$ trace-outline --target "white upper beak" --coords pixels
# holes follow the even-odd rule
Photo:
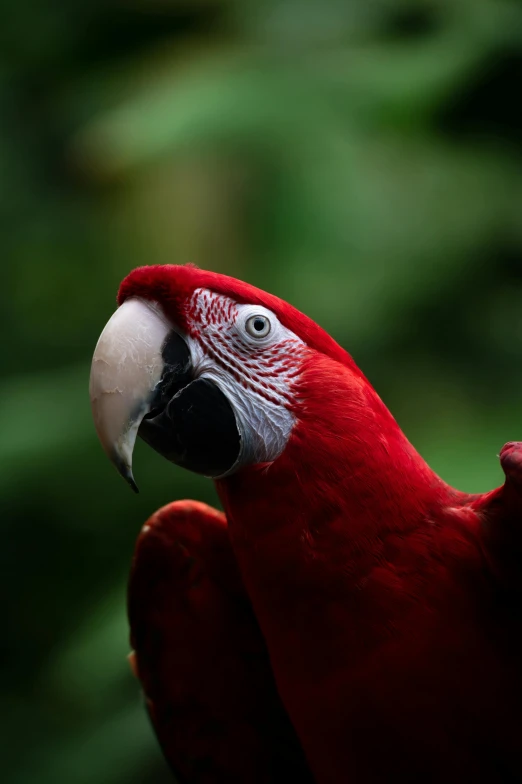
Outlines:
[[[135,298],[126,300],[111,317],[100,336],[93,355],[90,379],[90,398],[95,427],[100,441],[105,451],[118,470],[137,493],[132,471],[132,454],[139,426],[144,416],[149,412],[154,392],[162,376],[164,365],[162,350],[166,338],[172,328],[158,306],[145,300]]]

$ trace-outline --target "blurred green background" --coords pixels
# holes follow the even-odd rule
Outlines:
[[[90,359],[98,335],[113,310],[118,283],[135,265],[188,261],[246,279],[292,302],[323,325],[352,353],[421,453],[446,480],[467,491],[483,491],[502,481],[496,455],[505,440],[521,439],[522,393],[522,6],[505,0],[217,0],[24,0],[2,4],[0,88],[1,231],[3,352],[0,383],[1,589],[7,610],[1,633],[2,780],[14,784],[158,784],[171,780],[159,753],[126,661],[125,582],[137,532],[148,515],[163,502],[186,496],[217,502],[210,483],[174,468],[140,444],[134,462],[141,495],[134,496],[104,458],[91,422],[87,389]]]

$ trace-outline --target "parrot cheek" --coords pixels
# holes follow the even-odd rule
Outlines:
[[[241,438],[233,409],[226,397],[212,381],[201,378],[193,381],[175,394],[163,408],[152,410],[142,421],[137,434],[150,446],[169,461],[187,469],[208,477],[217,477],[228,473],[239,460],[241,449]]]

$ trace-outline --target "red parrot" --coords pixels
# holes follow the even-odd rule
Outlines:
[[[104,449],[121,474],[136,489],[130,464],[137,435],[170,461],[214,479],[224,514],[194,501],[175,501],[152,516],[140,534],[130,577],[128,601],[133,660],[159,741],[180,782],[265,784],[290,781],[329,784],[389,782],[522,782],[522,571],[522,443],[506,443],[499,455],[506,483],[492,492],[472,496],[449,487],[424,462],[351,357],[318,325],[284,301],[236,279],[194,267],[167,265],[135,269],[120,285],[117,310],[100,336],[93,358],[90,389],[95,426]]]

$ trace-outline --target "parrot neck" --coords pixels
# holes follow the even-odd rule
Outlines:
[[[323,357],[303,373],[301,387],[295,395],[300,401],[296,425],[284,452],[274,463],[248,467],[216,484],[229,519],[231,536],[238,548],[255,548],[257,560],[265,553],[273,565],[275,558],[288,559],[287,567],[310,558],[328,559],[341,552],[344,563],[349,565],[356,583],[374,561],[382,558],[387,542],[420,526],[427,526],[439,508],[458,501],[462,495],[446,485],[429,467],[408,441],[389,411],[364,377]]]
[[[252,466],[216,483],[227,515],[230,538],[252,606],[267,645],[278,691],[299,735],[318,771],[336,746],[340,756],[347,747],[342,720],[359,688],[357,679],[367,672],[368,662],[380,662],[379,653],[391,644],[392,632],[409,616],[421,581],[429,582],[435,563],[440,570],[440,528],[451,507],[458,505],[465,496],[449,488],[428,466],[411,445],[388,410],[363,376],[324,358],[303,374],[294,429],[283,454],[271,464]],[[323,780],[344,781],[344,775]]]

